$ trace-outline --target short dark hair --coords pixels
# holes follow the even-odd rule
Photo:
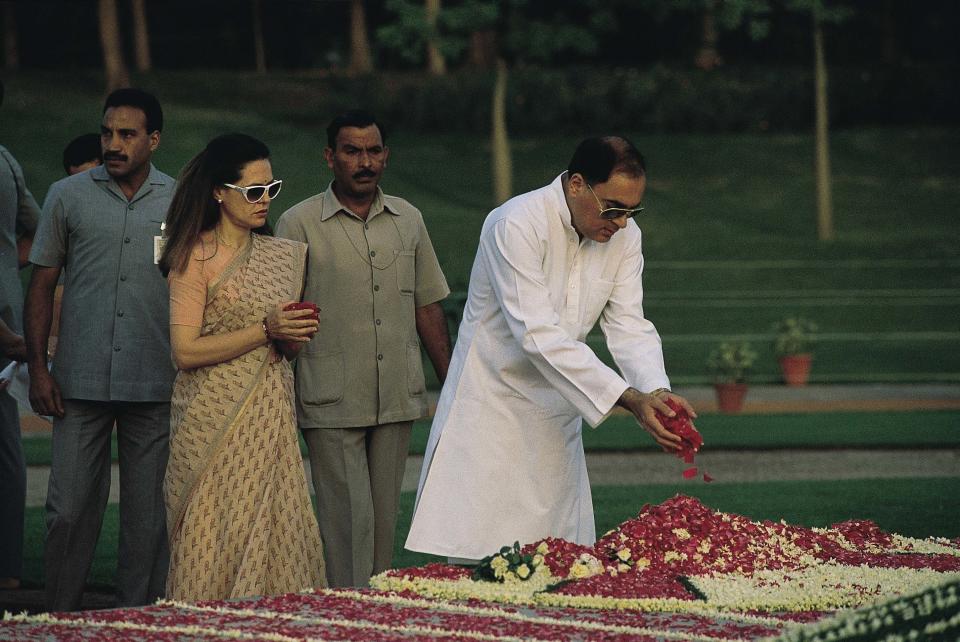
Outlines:
[[[127,106],[140,109],[146,115],[146,129],[148,134],[162,131],[163,125],[163,113],[159,102],[155,96],[143,90],[136,88],[122,88],[116,90],[109,95],[104,103],[103,114],[111,107]]]
[[[63,152],[63,163],[64,171],[69,173],[71,167],[78,166],[93,160],[102,161],[101,138],[99,134],[93,133],[88,133],[76,137],[68,143]]]
[[[590,185],[606,182],[615,171],[636,177],[646,175],[646,160],[633,143],[624,137],[616,136],[588,137],[578,145],[568,166],[568,174],[580,173]]]
[[[335,150],[337,136],[341,128],[346,127],[351,127],[364,128],[373,125],[377,127],[381,136],[381,142],[386,145],[387,133],[383,125],[375,119],[373,115],[366,111],[361,109],[353,109],[342,113],[334,118],[330,123],[326,130],[328,147]]]

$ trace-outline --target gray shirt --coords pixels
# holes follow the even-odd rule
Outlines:
[[[60,332],[52,373],[65,398],[105,401],[163,402],[170,399],[175,370],[170,355],[169,330],[169,298],[167,284],[154,261],[154,236],[159,236],[175,187],[175,181],[151,165],[149,176],[130,202],[103,166],[57,181],[49,190],[30,257],[32,264],[49,267],[63,266],[65,275]]]
[[[19,267],[17,247],[17,238],[25,234],[31,234],[35,231],[40,212],[37,203],[25,184],[21,168],[17,162],[6,148],[0,146],[0,318],[15,333],[22,334],[22,314],[23,296],[19,274]],[[0,355],[0,368],[5,367],[10,361]]]
[[[421,354],[415,319],[415,309],[445,298],[449,291],[419,210],[400,198],[378,192],[366,221],[346,210],[330,188],[287,210],[278,222],[276,235],[308,243],[308,263],[304,299],[320,306],[320,330],[300,353],[296,362],[296,403],[300,428],[347,428],[412,420],[426,415],[427,407]]]

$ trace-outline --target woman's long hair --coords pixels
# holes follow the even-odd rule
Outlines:
[[[201,233],[213,229],[221,219],[219,205],[214,199],[213,188],[224,184],[237,182],[245,165],[253,161],[269,158],[269,150],[265,144],[250,136],[238,132],[216,137],[207,144],[206,148],[185,165],[179,176],[176,190],[167,213],[165,230],[167,239],[159,263],[160,270],[166,277],[171,270],[183,272],[188,264],[192,250]],[[252,231],[263,234],[272,234],[268,223]]]

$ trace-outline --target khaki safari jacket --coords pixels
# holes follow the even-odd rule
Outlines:
[[[439,301],[450,293],[419,210],[403,199],[384,194],[379,188],[366,222],[343,207],[331,188],[294,206],[280,217],[276,235],[309,244],[304,300],[316,303],[320,309],[320,329],[296,360],[296,406],[300,428],[348,428],[411,420],[425,416],[428,411],[419,339],[415,323],[414,309]]]

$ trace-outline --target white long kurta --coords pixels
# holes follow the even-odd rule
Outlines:
[[[511,199],[488,215],[483,227],[458,338],[427,445],[412,524],[405,545],[407,549],[451,557],[479,559],[515,542],[527,543],[549,535],[588,545],[596,540],[592,503],[581,437],[581,417],[594,427],[604,420],[628,385],[644,391],[670,386],[664,367],[660,339],[653,325],[643,316],[641,233],[633,219],[606,244],[577,238],[559,178],[548,186]],[[603,363],[583,340],[599,318],[610,351],[623,377]]]

